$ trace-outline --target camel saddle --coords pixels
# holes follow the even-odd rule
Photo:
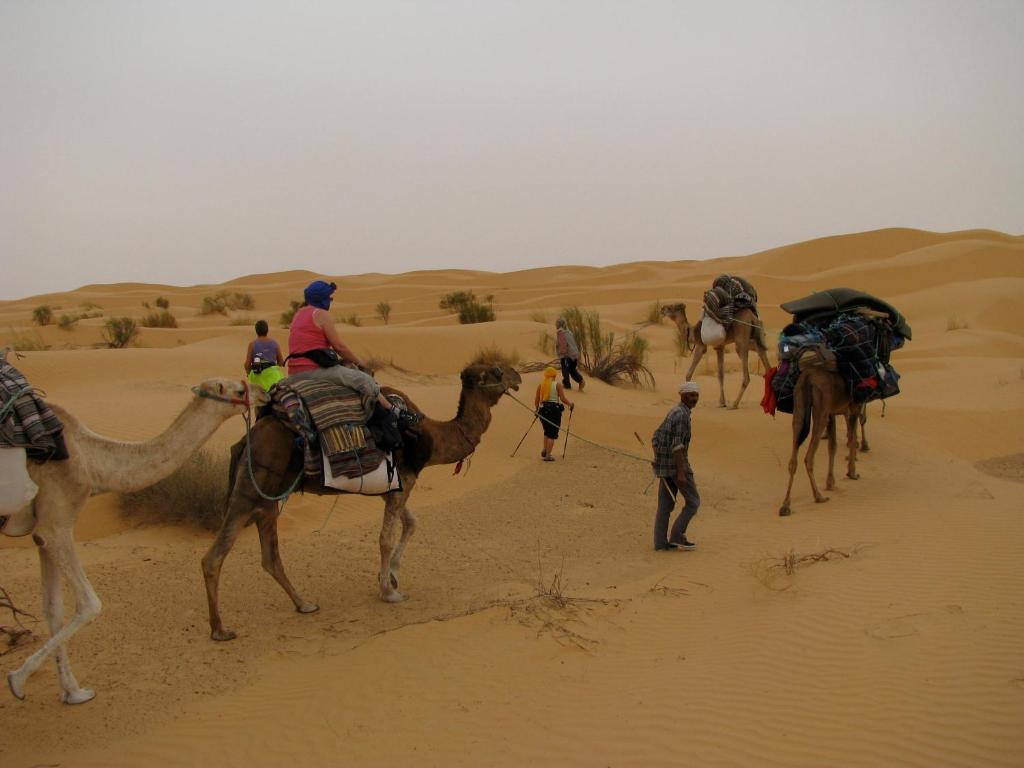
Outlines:
[[[54,412],[36,392],[22,373],[9,362],[5,351],[0,354],[0,447],[25,448],[29,458],[40,461],[68,459],[68,454],[63,435],[64,426]]]

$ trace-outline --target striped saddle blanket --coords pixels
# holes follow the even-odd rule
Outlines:
[[[62,434],[63,425],[55,414],[27,381],[23,374],[7,361],[5,352],[0,352],[0,447],[14,447],[27,449],[29,457],[39,460],[54,459],[64,459],[68,457]]]
[[[352,390],[332,382],[315,380],[283,381],[273,387],[270,394],[274,403],[275,413],[303,437],[305,470],[308,476],[322,475],[324,459],[329,463],[332,476],[358,477],[376,469],[384,458],[384,453],[377,448],[366,426],[367,416],[363,410],[361,396]]]

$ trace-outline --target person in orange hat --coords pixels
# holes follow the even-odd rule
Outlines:
[[[565,397],[563,385],[557,381],[558,371],[554,368],[549,366],[544,371],[543,378],[537,389],[535,397],[535,409],[542,423],[543,431],[543,448],[541,456],[544,461],[555,461],[551,453],[560,431],[561,416],[566,405],[572,411],[575,405]]]

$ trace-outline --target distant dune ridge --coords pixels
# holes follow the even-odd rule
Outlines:
[[[203,378],[242,376],[242,359],[256,319],[268,319],[274,339],[287,340],[279,319],[314,277],[339,283],[332,315],[356,352],[395,364],[377,373],[437,418],[455,415],[461,367],[482,348],[497,348],[529,362],[549,359],[540,342],[564,306],[595,308],[608,331],[640,333],[649,343],[654,390],[589,384],[576,400],[572,429],[597,446],[570,437],[565,460],[542,465],[538,430],[509,458],[532,419],[530,409],[505,398],[467,472],[425,469],[413,499],[419,524],[402,563],[408,602],[392,607],[376,600],[380,499],[293,497],[281,518],[282,555],[299,592],[323,606],[316,615],[299,615],[260,565],[255,531],[246,530],[225,565],[221,589],[227,619],[241,638],[227,645],[210,642],[199,563],[210,534],[171,526],[132,527],[111,495],[91,499],[76,529],[81,556],[105,607],[98,621],[77,635],[70,649],[78,678],[100,695],[78,710],[60,705],[52,664],[32,678],[24,703],[0,694],[0,764],[89,766],[333,764],[520,765],[1024,765],[1024,515],[1024,236],[980,230],[945,233],[891,229],[807,241],[746,256],[675,262],[634,261],[608,267],[562,266],[508,273],[456,270],[346,276],[294,271],[240,277],[224,284],[183,287],[125,282],[0,302],[0,343],[30,347],[14,363],[38,386],[95,432],[125,440],[145,440],[166,428]],[[697,369],[702,392],[690,451],[704,504],[690,529],[696,552],[650,552],[655,502],[643,445],[674,401],[687,361],[678,357],[671,324],[645,324],[652,303],[686,302],[695,321],[702,293],[721,272],[743,275],[755,284],[774,362],[774,337],[789,317],[778,305],[816,290],[846,285],[874,293],[898,307],[914,328],[914,340],[893,355],[903,394],[869,410],[870,452],[859,457],[860,481],[840,480],[827,505],[813,505],[802,464],[794,486],[794,516],[779,519],[791,436],[790,419],[762,414],[756,375],[739,411],[718,410],[713,360]],[[30,540],[1,539],[0,582],[22,608],[40,617],[38,564]],[[178,328],[142,328],[134,347],[105,349],[102,324],[111,316],[145,317],[165,297]],[[437,307],[441,296],[457,289],[492,298],[497,321],[465,326]],[[251,295],[255,308],[202,315],[202,300],[221,291]],[[245,428],[237,418],[216,432],[206,448],[223,453]],[[0,656],[3,674],[19,666],[37,641]],[[738,389],[737,357],[727,352],[727,395]],[[518,397],[529,406],[541,374],[529,373]],[[850,556],[810,559],[788,574],[783,566],[832,549]],[[55,323],[34,325],[33,309],[50,305]],[[375,313],[379,301],[392,306],[387,326]],[[823,485],[827,457],[821,448],[816,467]],[[61,315],[96,314],[64,325]],[[45,638],[45,621],[25,623]]]

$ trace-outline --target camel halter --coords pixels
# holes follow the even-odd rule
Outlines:
[[[248,410],[251,406],[249,381],[240,379],[245,394],[243,398],[227,397],[217,395],[203,391],[200,386],[193,386],[191,389],[196,396],[200,397],[228,403],[232,405],[244,405]]]

